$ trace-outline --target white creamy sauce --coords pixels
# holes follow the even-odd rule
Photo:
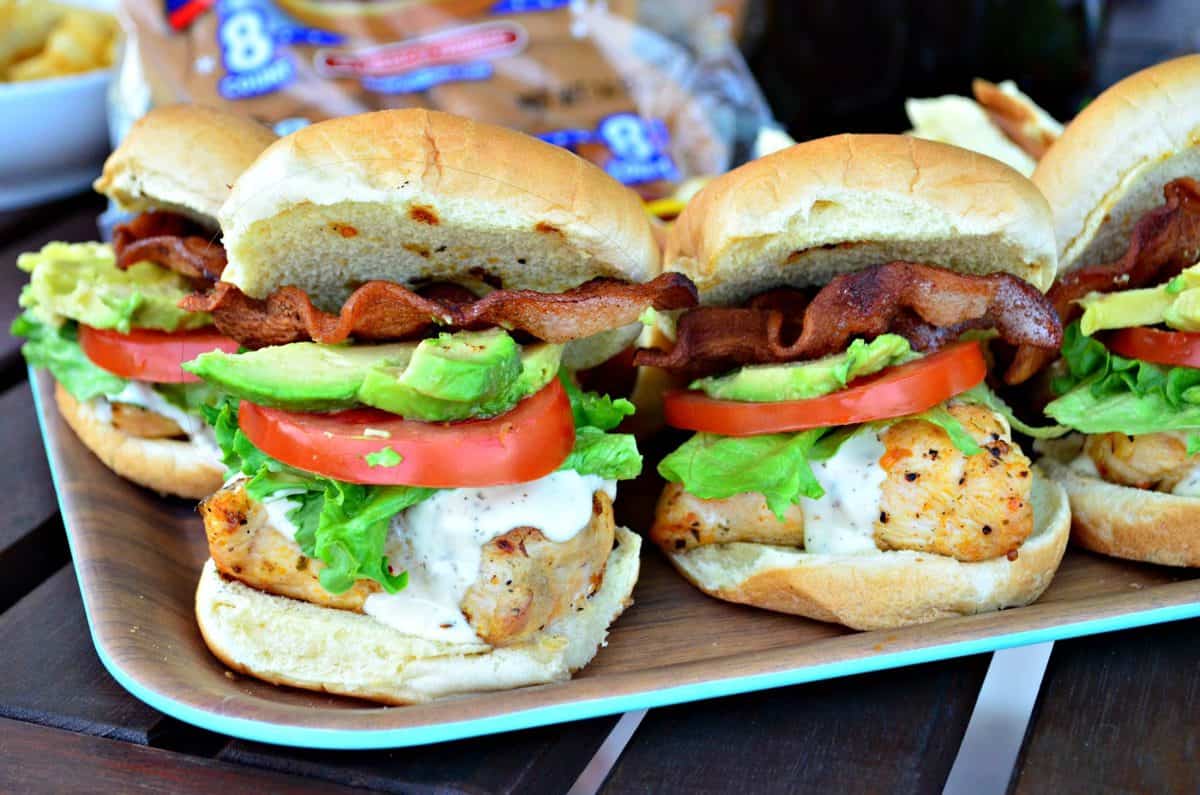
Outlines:
[[[1181,496],[1200,497],[1200,466],[1191,469],[1175,486],[1172,490],[1173,494]]]
[[[101,422],[112,423],[112,403],[123,403],[138,406],[173,420],[189,438],[191,442],[200,447],[215,460],[219,461],[221,456],[213,431],[199,415],[191,414],[165,399],[148,383],[136,381],[128,381],[125,388],[119,393],[94,399],[92,405],[94,411]]]
[[[393,521],[388,542],[388,560],[393,571],[408,571],[408,587],[395,594],[377,593],[367,597],[363,612],[402,632],[445,642],[470,643],[481,642],[461,611],[461,602],[478,575],[482,559],[482,546],[517,527],[536,527],[551,542],[562,543],[573,539],[591,520],[593,493],[603,491],[615,499],[616,484],[593,475],[582,476],[573,471],[559,471],[533,482],[506,486],[444,490],[398,515]]]
[[[878,463],[886,450],[875,432],[867,429],[847,440],[833,457],[825,461],[812,461],[812,468],[826,495],[818,500],[803,500],[805,547],[807,552],[833,554],[858,554],[879,552],[874,540],[874,523],[879,516],[882,484],[887,474]]]
[[[1102,479],[1097,467],[1091,457],[1084,452],[1080,452],[1068,465],[1068,469],[1082,476]]]
[[[260,503],[267,514],[266,521],[267,525],[285,536],[294,543],[298,529],[288,516],[289,512],[301,505],[299,501],[290,498],[303,492],[299,490],[282,490],[272,494]]]

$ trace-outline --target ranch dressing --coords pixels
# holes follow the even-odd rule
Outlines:
[[[878,463],[885,450],[876,432],[868,429],[853,435],[829,460],[811,462],[813,471],[826,493],[818,500],[803,499],[805,550],[811,553],[840,554],[857,554],[879,552],[874,537],[874,523],[879,516],[882,484],[887,474]]]
[[[190,440],[216,461],[220,461],[221,455],[212,430],[200,416],[189,413],[164,398],[149,383],[130,380],[121,392],[96,398],[93,403],[93,409],[100,421],[106,423],[112,423],[112,403],[122,403],[140,407],[165,417],[175,422]]]
[[[1200,466],[1192,468],[1175,486],[1172,490],[1172,494],[1181,496],[1200,497]]]
[[[482,558],[482,546],[515,528],[526,526],[538,528],[548,540],[559,544],[571,540],[591,521],[594,492],[603,491],[615,499],[616,482],[565,470],[528,483],[493,487],[442,490],[394,518],[388,542],[388,558],[392,571],[408,573],[408,586],[396,594],[376,593],[366,598],[363,612],[404,633],[446,642],[473,643],[481,642],[460,609],[461,602],[478,576]]]

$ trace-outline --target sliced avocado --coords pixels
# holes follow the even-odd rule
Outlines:
[[[1110,293],[1092,293],[1077,302],[1084,310],[1079,329],[1086,337],[1103,330],[1163,324],[1180,331],[1200,331],[1200,264],[1186,269],[1166,283],[1155,287]]]
[[[259,405],[299,411],[317,411],[347,408],[359,403],[358,394],[367,373],[380,366],[404,368],[418,346],[414,342],[379,345],[325,345],[309,342],[300,342],[235,354],[212,351],[184,364],[183,368],[232,395]]]
[[[856,378],[877,372],[887,367],[915,358],[908,341],[899,335],[883,334],[869,343],[861,339],[854,340],[846,351],[813,361],[789,364],[748,366],[724,376],[699,379],[691,384],[690,388],[704,391],[711,398],[749,402],[764,402],[809,399],[837,391]]]
[[[521,347],[502,329],[483,332],[459,332],[417,342],[376,345],[323,345],[306,341],[235,354],[211,351],[182,366],[232,396],[261,405],[300,411],[327,411],[365,404],[421,421],[447,421],[502,414],[523,398],[544,387],[557,373],[562,346],[542,344]]]
[[[428,421],[448,421],[491,416],[506,412],[522,399],[544,387],[556,374],[562,351],[562,346],[541,344],[521,349],[506,332],[496,330],[487,332],[462,332],[447,334],[420,343],[406,367],[377,367],[368,372],[358,396],[363,403],[406,417]]]
[[[1163,320],[1169,327],[1180,331],[1191,332],[1200,331],[1200,289],[1188,289],[1179,293],[1173,302],[1164,313]]]

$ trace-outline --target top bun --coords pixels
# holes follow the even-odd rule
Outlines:
[[[270,130],[245,117],[201,106],[173,105],[154,109],[137,121],[121,144],[107,159],[101,177],[95,181],[94,188],[114,201],[123,210],[137,213],[153,208],[179,212],[210,226],[215,225],[217,212],[227,197],[236,178],[276,137]]]
[[[223,278],[258,298],[282,285],[295,285],[305,289],[319,307],[336,309],[356,286],[374,278],[406,283],[453,281],[461,284],[559,292],[601,275],[642,282],[660,273],[659,255],[650,222],[638,196],[594,165],[564,149],[511,130],[425,109],[400,109],[332,119],[305,128],[276,142],[242,175],[219,215],[230,262]]]
[[[669,235],[666,258],[669,267],[693,278],[706,303],[736,303],[772,287],[823,285],[837,275],[894,260],[924,262],[966,273],[1010,272],[1045,291],[1055,276],[1054,238],[1049,207],[1033,184],[1013,169],[988,157],[950,145],[903,136],[846,134],[802,143],[749,163],[714,180],[688,204]]]
[[[1116,259],[1124,253],[1133,225],[1146,211],[1163,203],[1162,185],[1179,177],[1200,175],[1200,154],[1195,146],[1200,137],[1200,55],[1190,55],[1147,68],[1113,85],[1085,108],[1069,125],[1041,161],[1032,177],[1053,208],[1060,272]]]

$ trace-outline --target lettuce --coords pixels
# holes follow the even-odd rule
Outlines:
[[[621,398],[614,399],[606,395],[583,391],[574,381],[567,370],[561,370],[558,376],[569,398],[576,427],[596,427],[603,431],[608,431],[618,426],[625,418],[635,413],[635,407],[629,400]]]
[[[1033,426],[1026,423],[1014,414],[1010,406],[984,383],[980,384],[957,396],[956,400],[981,405],[1006,419],[1010,427],[1034,439],[1055,439],[1071,432],[1071,428],[1061,425],[1053,425],[1042,427]]]
[[[1068,372],[1052,381],[1052,389],[1059,397],[1046,406],[1045,413],[1063,425],[1085,433],[1117,432],[1132,435],[1179,430],[1200,429],[1200,369],[1185,367],[1169,367],[1125,358],[1111,352],[1099,341],[1081,334],[1078,322],[1066,328],[1062,357]]]
[[[614,399],[606,395],[583,391],[574,381],[568,372],[564,370],[558,375],[570,401],[576,429],[576,437],[573,449],[559,470],[573,470],[582,475],[595,474],[605,479],[622,480],[635,478],[641,473],[642,459],[633,435],[607,433],[636,411],[631,402],[622,398]]]
[[[270,457],[254,446],[238,427],[236,402],[228,397],[218,406],[204,406],[202,410],[213,429],[225,463],[231,474],[240,473],[249,477],[245,487],[250,498],[260,501],[280,492],[288,492],[288,498],[299,503],[287,516],[297,527],[296,540],[304,554],[326,564],[319,576],[322,586],[331,593],[343,593],[359,579],[375,580],[390,594],[405,588],[407,579],[404,573],[394,574],[388,568],[385,551],[390,521],[395,515],[433,495],[434,489],[404,486],[371,486],[343,483],[292,468]]]
[[[15,319],[9,332],[14,336],[26,338],[21,352],[30,366],[47,368],[54,377],[76,400],[85,401],[98,397],[122,392],[126,386],[126,380],[98,367],[89,360],[78,344],[76,324],[65,323],[57,327],[44,323],[31,313],[26,312]]]

